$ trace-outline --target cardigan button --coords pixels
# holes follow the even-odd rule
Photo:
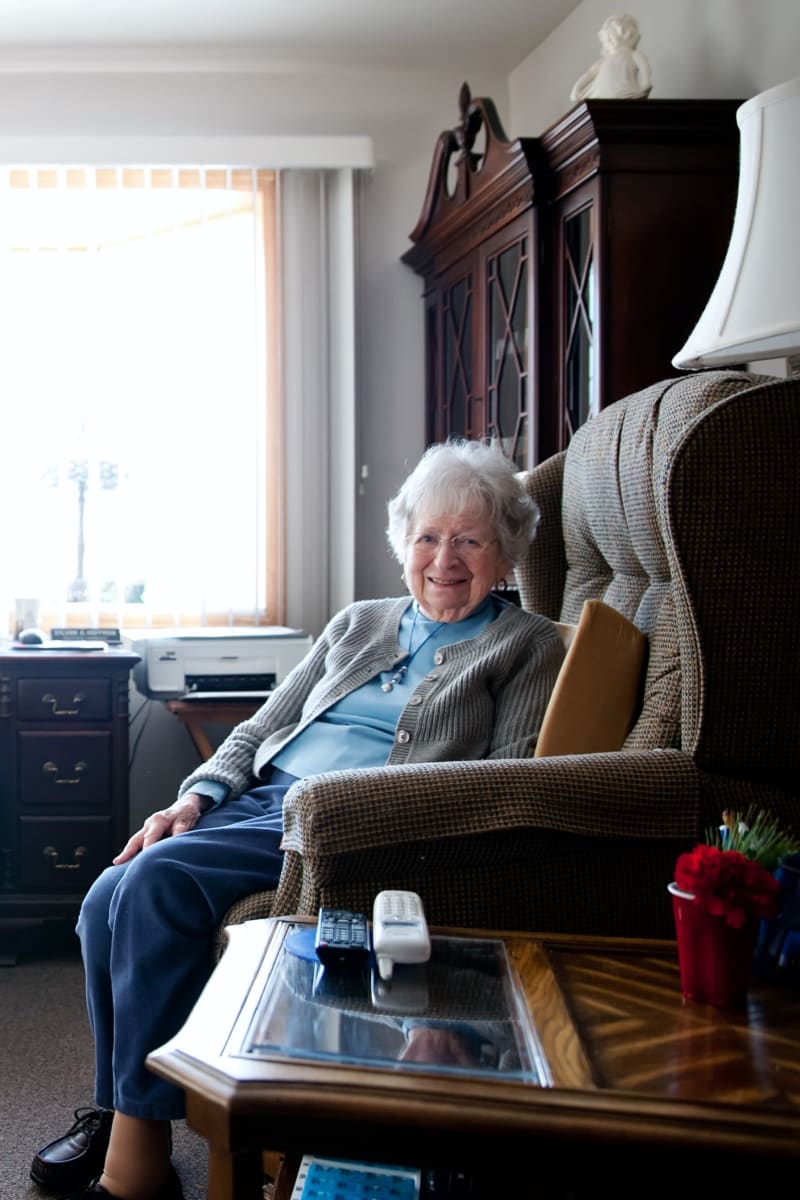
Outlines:
[[[409,704],[414,705],[418,705],[422,703],[423,699],[422,695],[418,693],[414,693],[409,699]]]
[[[406,744],[410,741],[411,735],[407,730],[400,730],[397,734],[397,742],[401,744]]]
[[[436,665],[442,665],[445,660],[444,652],[438,649],[434,655],[434,660],[433,660]]]

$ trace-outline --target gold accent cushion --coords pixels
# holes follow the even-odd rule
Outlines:
[[[535,757],[616,751],[621,749],[635,719],[641,700],[642,683],[647,654],[647,637],[626,618],[601,600],[585,600],[578,626],[559,626],[567,652],[544,716],[535,753]]]

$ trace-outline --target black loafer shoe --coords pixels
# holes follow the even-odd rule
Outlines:
[[[99,1177],[77,1191],[70,1194],[65,1200],[115,1200],[112,1194],[100,1184]],[[170,1172],[166,1182],[154,1200],[185,1200],[180,1180],[174,1168],[170,1166]]]
[[[65,1134],[45,1146],[34,1156],[30,1170],[30,1178],[44,1189],[63,1192],[85,1185],[98,1176],[102,1170],[109,1142],[113,1110],[86,1107],[74,1110],[75,1122]]]

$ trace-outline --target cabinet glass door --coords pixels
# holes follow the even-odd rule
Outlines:
[[[566,443],[596,409],[596,366],[594,298],[595,293],[594,262],[593,207],[588,207],[565,219],[563,226],[563,255],[562,272],[564,295],[564,350],[563,375],[565,383],[564,406],[565,437]]]
[[[443,379],[436,417],[436,440],[443,440],[452,435],[473,436],[472,431],[476,427],[473,409],[473,278],[470,272],[442,290],[442,359]]]
[[[529,358],[528,332],[529,328],[528,298],[530,277],[529,238],[522,237],[496,254],[488,256],[486,263],[486,279],[488,322],[487,384],[488,414],[487,433],[501,441],[505,453],[522,469],[528,468],[528,404]]]

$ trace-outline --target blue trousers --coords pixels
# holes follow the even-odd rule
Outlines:
[[[213,942],[220,923],[230,905],[246,894],[275,887],[281,871],[282,799],[294,777],[274,771],[271,785],[257,788],[204,813],[193,830],[158,841],[124,865],[108,867],[93,884],[84,899],[77,924],[84,964],[88,1016],[95,1044],[95,1104],[118,1111],[130,1116],[151,1119],[180,1119],[185,1111],[183,1090],[152,1073],[145,1065],[146,1055],[175,1035],[184,1023],[214,968]]]

